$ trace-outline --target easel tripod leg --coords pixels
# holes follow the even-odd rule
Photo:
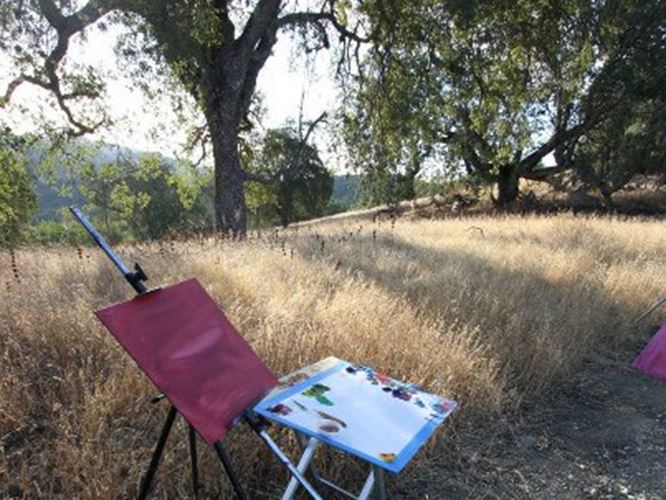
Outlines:
[[[218,440],[213,446],[218,455],[227,475],[231,482],[238,500],[246,500],[246,496],[230,460],[227,455],[221,443]]]
[[[197,499],[198,497],[199,486],[198,469],[198,465],[196,443],[196,434],[194,428],[189,423],[188,425],[189,447],[191,463],[192,480],[193,494],[193,498]]]
[[[146,474],[143,479],[138,497],[139,500],[144,500],[147,496],[154,476],[159,464],[163,451],[165,445],[177,413],[175,407],[171,406],[159,438]]]

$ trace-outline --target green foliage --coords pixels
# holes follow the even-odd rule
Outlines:
[[[83,143],[78,145],[70,144],[63,148],[51,151],[42,163],[41,174],[47,176],[59,193],[66,194],[76,192],[83,198],[85,209],[100,228],[111,240],[128,239],[158,239],[174,233],[198,233],[212,229],[213,210],[212,203],[212,172],[184,162],[175,163],[153,154],[135,155],[117,148],[112,154],[107,147],[100,154],[100,148]],[[73,236],[68,235],[68,228],[50,224],[36,226],[32,233],[36,241],[69,241]],[[67,214],[62,220],[70,219]]]
[[[415,180],[410,171],[407,173],[396,172],[386,168],[372,168],[365,171],[360,178],[360,204],[364,206],[374,206],[385,203],[392,204],[407,199],[413,199],[415,196]]]
[[[621,106],[621,112],[615,113],[603,128],[597,129],[586,135],[577,148],[572,161],[579,177],[590,187],[598,188],[611,204],[609,195],[621,188],[636,174],[666,173],[666,115],[663,111],[666,107],[663,101],[653,99],[644,101],[625,101]]]
[[[256,177],[261,178],[261,182],[250,182],[247,187],[246,198],[250,213],[260,222],[269,222],[276,221],[285,226],[292,222],[324,215],[333,190],[333,178],[324,166],[315,147],[309,145],[299,138],[294,131],[286,128],[269,130],[264,138],[259,152],[253,156],[247,168]]]
[[[23,238],[26,225],[36,208],[36,199],[33,189],[33,180],[29,175],[23,158],[20,151],[21,143],[19,139],[12,135],[8,129],[4,128],[0,132],[0,246],[8,246],[16,244]]]
[[[612,113],[624,113],[619,105],[640,87],[645,95],[655,92],[664,66],[663,30],[666,6],[659,0],[637,0],[626,2],[589,2],[582,0],[495,2],[474,1],[452,2],[402,0],[387,6],[378,1],[370,14],[379,27],[377,39],[366,57],[362,75],[355,80],[353,99],[347,103],[344,116],[346,137],[355,164],[387,200],[391,195],[391,177],[400,174],[407,179],[429,159],[437,160],[445,174],[456,176],[462,171],[486,182],[499,182],[509,199],[517,194],[517,179],[535,170],[546,155],[554,152],[559,159],[584,132],[602,127]],[[380,22],[389,14],[392,23]]]
[[[176,232],[202,230],[208,225],[205,221],[205,210],[199,197],[203,190],[203,179],[206,175],[200,175],[192,168],[187,169],[190,179],[178,176],[162,158],[156,155],[143,155],[136,161],[119,161],[92,168],[88,165],[82,168],[80,190],[92,210],[97,210],[106,227],[110,229],[111,222],[127,228],[134,237],[141,239],[157,239]]]
[[[350,210],[351,208],[349,205],[339,200],[331,199],[325,209],[323,215],[327,216],[328,215],[332,215],[345,212]]]
[[[277,211],[277,196],[273,187],[264,182],[251,181],[246,184],[245,196],[249,214],[251,227],[261,227],[278,224],[280,223],[279,214]]]
[[[62,222],[51,220],[35,222],[26,228],[26,240],[32,244],[44,245],[59,244],[79,245],[90,243],[90,237],[81,226],[72,221]],[[123,238],[119,234],[105,234],[106,239],[113,242],[118,241]]]

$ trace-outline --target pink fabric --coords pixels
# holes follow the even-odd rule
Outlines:
[[[95,311],[100,319],[155,384],[209,445],[223,437],[238,416],[277,384],[277,379],[265,366],[198,282],[194,279],[140,296],[126,302]]]
[[[634,367],[639,369],[649,375],[658,378],[666,380],[666,323],[651,340],[634,363]]]

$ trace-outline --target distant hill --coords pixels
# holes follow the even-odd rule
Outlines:
[[[39,175],[36,174],[34,169],[30,169],[35,179],[35,191],[37,198],[37,212],[34,218],[36,221],[53,220],[60,220],[60,210],[71,205],[81,205],[85,202],[76,185],[72,186],[68,195],[64,195],[58,192],[56,188]]]
[[[360,183],[358,175],[335,175],[334,180],[333,191],[331,199],[332,202],[352,207],[356,206],[359,196]]]
[[[34,217],[35,221],[52,220],[60,220],[60,210],[71,205],[83,205],[84,200],[78,189],[78,183],[76,179],[66,179],[65,173],[56,166],[52,176],[59,181],[48,180],[45,175],[39,171],[39,163],[46,150],[46,145],[36,145],[28,154],[28,170],[35,180],[35,190],[37,198],[37,212]],[[151,153],[127,148],[109,145],[100,148],[92,160],[95,165],[100,165],[116,161],[121,154],[126,158],[134,160]],[[59,189],[61,184],[66,185],[66,190]]]

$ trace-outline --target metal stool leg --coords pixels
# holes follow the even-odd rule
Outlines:
[[[386,500],[387,497],[386,492],[386,487],[384,470],[380,467],[375,465],[374,464],[373,469],[377,483],[378,495],[381,500]]]
[[[142,481],[138,498],[140,500],[144,500],[148,495],[152,481],[159,464],[163,451],[165,445],[171,429],[177,412],[175,407],[171,406],[162,430],[148,469]]]
[[[271,450],[289,471],[296,480],[300,483],[313,499],[318,500],[322,500],[322,498],[297,468],[282,451],[272,439],[265,430],[257,430],[258,434],[264,442],[268,445]]]
[[[367,478],[367,479],[358,497],[358,500],[367,500],[369,497],[374,487],[375,481],[375,476],[374,469],[371,469],[371,471]]]
[[[375,465],[371,465],[369,473],[358,495],[347,490],[319,475],[313,462],[315,452],[322,443],[316,439],[312,437],[307,438],[297,432],[297,437],[301,445],[302,450],[302,454],[297,466],[297,470],[303,474],[309,469],[313,475],[314,481],[329,488],[346,497],[356,500],[367,500],[376,490],[378,499],[383,500],[387,498],[386,491],[384,470],[380,467]],[[296,492],[298,487],[298,482],[296,478],[292,477],[283,495],[281,500],[291,500]]]
[[[311,438],[308,442],[302,455],[296,467],[299,472],[303,474],[309,466],[319,445],[319,441],[313,438]],[[297,489],[299,484],[297,478],[292,477],[282,497],[282,500],[291,500]]]

